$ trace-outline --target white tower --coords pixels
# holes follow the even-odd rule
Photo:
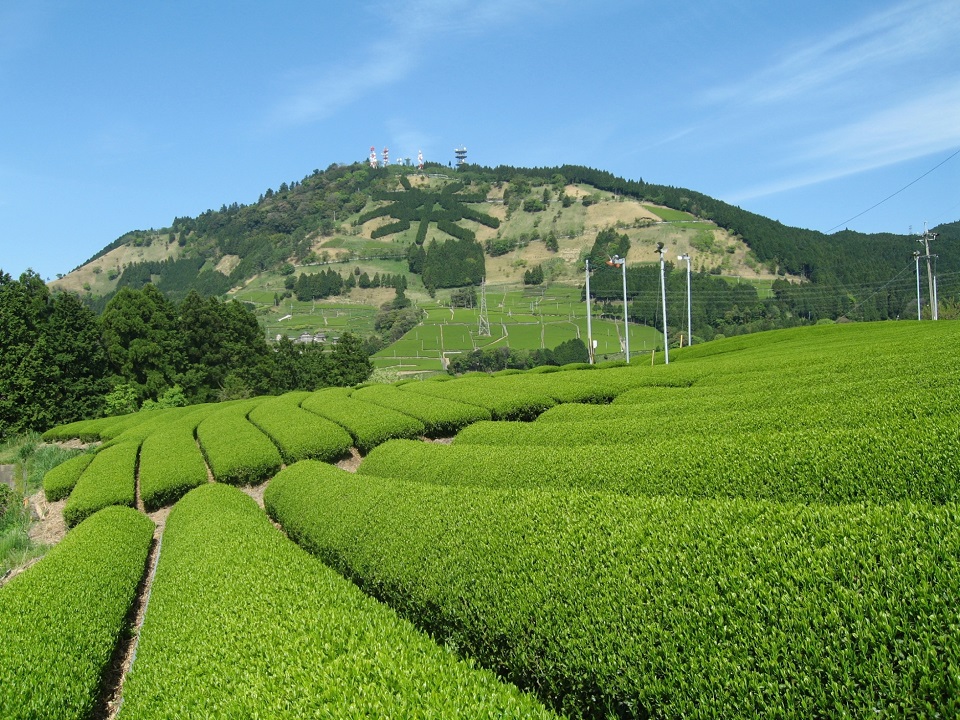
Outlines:
[[[375,148],[376,147],[372,146],[370,148],[369,163],[371,168],[378,168],[378,161]]]
[[[385,145],[382,152],[383,162],[383,166],[386,167],[389,165],[389,150]]]
[[[417,164],[418,170],[422,171],[424,166],[424,160],[422,150],[418,150],[417,160],[418,166]]]

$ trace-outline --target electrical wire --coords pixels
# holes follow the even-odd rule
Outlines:
[[[828,234],[854,220],[871,211],[882,204],[891,199],[936,170],[950,160],[960,154],[960,149],[958,149],[945,159],[922,175],[898,190],[872,206],[848,219],[831,228],[827,232]]]

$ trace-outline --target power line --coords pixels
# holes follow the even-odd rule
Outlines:
[[[851,221],[869,212],[899,194],[940,167],[953,158],[960,154],[960,148],[953,153],[934,167],[929,170],[922,175],[882,200],[872,206],[848,219],[829,229],[826,233],[830,233],[838,228],[846,225]]]

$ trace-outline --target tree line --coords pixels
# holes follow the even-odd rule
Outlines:
[[[353,385],[368,378],[373,368],[360,339],[345,332],[331,350],[319,345],[300,345],[285,339],[269,345],[252,311],[237,301],[226,302],[191,291],[176,304],[150,283],[139,289],[125,287],[116,293],[99,316],[71,293],[51,293],[39,276],[29,270],[16,280],[0,270],[0,439],[26,430],[42,430],[64,422],[133,410],[172,398],[190,404],[338,385]]]

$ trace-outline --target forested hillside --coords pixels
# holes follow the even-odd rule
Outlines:
[[[909,282],[886,283],[909,278],[914,251],[920,247],[914,237],[890,234],[867,235],[846,230],[830,235],[785,225],[692,190],[615,177],[610,173],[581,166],[538,168],[466,166],[455,173],[441,166],[426,167],[425,174],[410,167],[373,168],[358,163],[331,167],[266,192],[252,205],[233,204],[192,217],[176,217],[168,229],[131,232],[105,247],[86,266],[120,248],[139,248],[139,254],[112,267],[99,266],[87,294],[94,307],[102,307],[111,293],[126,285],[137,290],[150,282],[177,300],[193,289],[205,295],[222,295],[256,275],[286,266],[374,257],[406,258],[409,272],[430,289],[475,285],[495,271],[488,261],[540,241],[547,250],[556,253],[559,215],[571,207],[625,198],[674,210],[689,219],[708,221],[748,247],[750,264],[785,280],[777,285],[776,298],[787,303],[783,310],[831,320],[852,312],[855,319],[875,319],[908,315],[915,295]],[[940,299],[951,303],[960,293],[960,225],[953,223],[934,229],[941,234],[936,246]],[[710,237],[700,237],[690,248],[700,270],[720,272],[722,258],[710,257]],[[135,260],[145,248],[152,248],[157,259]],[[578,197],[567,193],[571,186],[585,188]],[[587,235],[578,244],[585,249],[595,240]],[[563,257],[568,265],[579,257]]]

